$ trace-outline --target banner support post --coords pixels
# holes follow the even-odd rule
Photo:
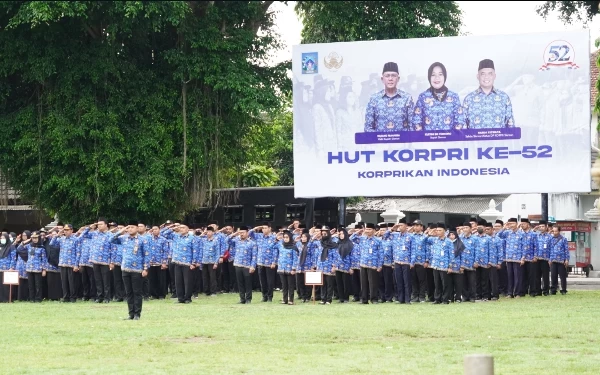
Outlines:
[[[542,193],[541,196],[541,219],[546,221],[547,223],[548,219],[548,193]]]
[[[340,198],[339,197],[338,217],[338,224],[343,227],[345,227],[346,206],[346,201],[344,197]]]

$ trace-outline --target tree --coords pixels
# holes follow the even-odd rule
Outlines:
[[[537,13],[547,20],[548,15],[552,12],[558,11],[559,15],[559,19],[565,23],[571,23],[575,21],[583,22],[584,24],[591,20],[599,11],[600,1],[546,1],[545,3],[537,8]]]
[[[278,179],[278,175],[274,168],[265,166],[255,165],[250,165],[247,169],[243,171],[242,181],[244,187],[265,187],[274,186]]]
[[[295,8],[297,13],[303,21],[302,38],[302,43],[320,43],[373,40],[416,38],[447,36],[455,36],[459,34],[461,23],[461,12],[457,3],[453,1],[439,1],[433,2],[411,1],[298,1]]]
[[[131,218],[154,222],[210,204],[213,190],[230,184],[229,178],[239,181],[248,148],[257,145],[242,145],[243,134],[281,108],[283,96],[290,92],[290,81],[286,75],[287,63],[271,66],[266,62],[271,53],[282,47],[278,34],[273,30],[274,16],[269,9],[273,1],[176,1],[170,2],[32,1],[0,3],[0,125],[4,132],[0,142],[0,171],[24,199],[49,212],[58,212],[61,218],[79,224],[93,220],[100,215],[120,220]]]

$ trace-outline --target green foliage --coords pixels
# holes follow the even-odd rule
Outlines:
[[[243,144],[242,137],[282,105],[282,98],[290,92],[290,81],[286,75],[287,63],[271,66],[266,64],[267,58],[282,45],[273,27],[274,15],[268,9],[272,2],[180,1],[165,2],[31,1],[32,2],[0,2],[0,125],[4,133],[0,143],[0,171],[25,199],[50,212],[58,212],[61,218],[78,224],[91,221],[100,215],[120,220],[131,218],[153,221],[190,211],[209,202],[214,189],[231,185],[239,181],[240,169],[257,144]]]
[[[274,168],[258,165],[251,165],[243,171],[242,175],[243,187],[265,187],[274,186],[278,179],[278,175]]]
[[[582,22],[585,24],[593,18],[599,12],[600,1],[547,1],[536,9],[537,11],[545,20],[551,12],[558,11],[559,15],[559,19],[565,23]]]
[[[457,3],[453,1],[438,1],[434,2],[412,1],[297,1],[296,11],[303,21],[302,43],[320,43],[354,41],[454,36],[458,35],[461,24],[461,12]]]

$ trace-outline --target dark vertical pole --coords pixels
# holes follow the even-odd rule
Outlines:
[[[541,212],[542,220],[548,221],[548,193],[542,193],[541,196]]]
[[[343,197],[339,199],[339,204],[338,221],[340,226],[344,226],[345,228],[346,205],[345,198],[344,199]]]

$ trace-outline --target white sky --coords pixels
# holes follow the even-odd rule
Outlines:
[[[584,28],[582,24],[565,26],[558,18],[558,14],[549,15],[546,21],[536,13],[536,7],[544,3],[543,1],[524,1],[520,2],[504,1],[491,2],[487,1],[457,1],[463,13],[463,27],[462,32],[471,35],[487,35],[518,34],[534,32],[569,30],[580,30]],[[286,44],[286,48],[278,53],[275,60],[282,61],[291,59],[291,46],[300,44],[302,24],[295,14],[294,9],[295,2],[290,1],[287,6],[279,2],[275,3],[272,9],[278,12],[277,26],[283,39]],[[600,38],[600,18],[596,17],[589,25],[591,40],[591,51],[596,50],[594,43],[595,39]]]

